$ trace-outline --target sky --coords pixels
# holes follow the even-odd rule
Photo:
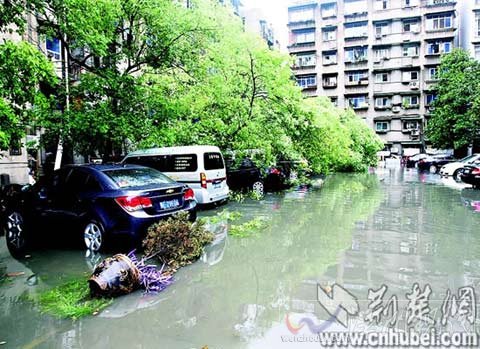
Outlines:
[[[263,12],[266,21],[271,23],[273,25],[276,38],[280,43],[282,51],[287,51],[288,39],[288,31],[287,26],[288,18],[288,14],[287,10],[288,4],[292,2],[291,0],[240,0],[245,8],[259,8]]]

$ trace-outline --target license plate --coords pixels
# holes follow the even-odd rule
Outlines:
[[[160,208],[163,210],[175,208],[179,206],[180,204],[178,199],[173,199],[175,200],[172,200],[160,202]]]
[[[463,174],[469,174],[470,172],[470,170],[465,170],[464,169]]]
[[[214,183],[213,186],[214,189],[220,189],[221,187],[221,182],[219,183]]]

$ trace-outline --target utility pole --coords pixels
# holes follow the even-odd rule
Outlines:
[[[63,52],[62,73],[65,83],[65,92],[66,98],[64,112],[68,113],[70,109],[69,96],[69,83],[68,60],[68,53],[65,45],[63,45]],[[54,170],[58,170],[61,166],[63,153],[63,145],[60,133],[57,149],[55,161]],[[64,37],[64,42],[66,42],[66,34]]]

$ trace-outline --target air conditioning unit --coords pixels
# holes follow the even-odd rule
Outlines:
[[[401,107],[399,106],[393,106],[392,108],[392,112],[395,113],[399,113],[401,111]]]
[[[414,90],[419,89],[419,82],[417,81],[411,81],[409,84],[410,89]]]
[[[420,130],[416,129],[412,130],[411,131],[411,136],[420,136]]]

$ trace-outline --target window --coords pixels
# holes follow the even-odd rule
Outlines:
[[[59,39],[55,38],[51,39],[46,39],[46,48],[48,55],[50,55],[56,60],[60,60],[61,58],[61,44]]]
[[[309,43],[314,43],[315,41],[315,31],[313,30],[304,30],[306,31],[302,31],[294,32],[294,43],[296,44]]]
[[[219,153],[204,153],[204,169],[207,170],[213,170],[222,169],[225,167],[222,155]]]
[[[418,120],[406,120],[408,121],[403,121],[402,126],[403,126],[403,130],[419,130],[420,128],[420,124]]]
[[[375,128],[377,132],[385,132],[389,131],[389,122],[385,121],[379,121],[375,122]]]
[[[385,72],[381,73],[377,73],[375,76],[375,80],[378,84],[379,83],[389,82],[389,73]]]
[[[474,57],[478,60],[480,60],[480,45],[475,45],[474,48]]]
[[[366,13],[368,8],[368,5],[367,0],[345,0],[344,3],[344,11],[345,15],[350,15],[355,14]]]
[[[419,103],[419,99],[417,95],[413,95],[409,96],[404,96],[402,102],[404,107],[408,108],[409,107],[418,107]]]
[[[383,59],[387,58],[387,60],[390,56],[390,48],[378,48],[380,49],[375,49],[374,52],[375,59],[380,60],[378,59]]]
[[[361,81],[368,81],[368,71],[354,71],[346,73],[346,81],[350,83],[358,83]]]
[[[289,21],[290,23],[299,22],[314,21],[314,8],[310,7],[311,8],[303,8],[291,10],[289,10]]]
[[[336,40],[337,36],[337,32],[336,28],[325,28],[327,29],[322,29],[322,37],[323,41],[332,41]]]
[[[475,36],[480,37],[480,12],[476,12],[475,15],[475,19],[474,30]]]
[[[426,95],[426,105],[428,106],[432,105],[432,103],[436,100],[437,96],[435,93],[429,93],[427,94]]]
[[[364,108],[368,108],[367,97],[368,96],[357,96],[353,97],[347,98],[348,105],[352,108],[355,109]]]
[[[298,67],[312,67],[316,65],[316,54],[312,53],[313,54],[309,54],[297,55],[295,58],[295,66]]]
[[[183,155],[169,155],[147,156],[130,157],[124,160],[125,163],[134,164],[150,167],[162,172],[195,172],[198,167],[197,160],[197,156],[194,154],[187,154]]]
[[[368,22],[357,22],[353,23],[346,23],[345,26],[345,38],[349,38],[364,37],[368,36]]]
[[[404,45],[403,48],[403,56],[406,57],[417,57],[419,54],[419,45],[415,45],[415,44],[413,45]]]
[[[404,21],[403,22],[403,32],[408,32],[419,33],[420,31],[420,25],[419,21],[415,20],[406,20]]]
[[[353,48],[349,48],[345,49],[345,61],[353,63],[367,60],[367,48],[365,47],[357,47]]]
[[[448,41],[433,41],[427,43],[427,54],[431,55],[447,53],[451,52],[452,46],[452,42]]]
[[[331,103],[336,107],[338,107],[338,97],[330,97]]]
[[[322,18],[336,17],[337,13],[336,14],[337,9],[336,7],[336,3],[326,3],[321,5],[321,14]]]
[[[316,75],[312,75],[308,76],[305,76],[297,77],[297,82],[299,86],[303,88],[316,87],[317,83],[316,82]]]
[[[402,74],[402,81],[407,82],[414,81],[418,81],[419,77],[419,72],[417,71],[404,71]]]
[[[174,181],[160,172],[156,170],[149,168],[138,168],[130,169],[127,168],[123,169],[102,171],[113,180],[117,184],[119,188],[130,188],[141,187],[149,185],[168,184],[174,183]]]
[[[335,51],[327,51],[329,52],[324,52],[322,53],[322,57],[323,65],[326,65],[337,64],[337,52]]]
[[[376,23],[375,26],[375,36],[378,37],[382,36],[383,35],[387,35],[390,31],[390,27],[388,22],[382,22],[380,23]]]
[[[379,97],[375,98],[375,107],[380,108],[387,108],[391,106],[391,98],[389,97]]]
[[[334,75],[324,75],[323,78],[323,87],[336,87],[337,85],[337,76],[336,74]]]
[[[427,28],[427,30],[436,30],[449,29],[453,27],[453,16],[451,13],[449,14],[431,15],[427,16],[426,24]]]
[[[438,71],[438,68],[436,67],[429,67],[427,71],[427,79],[430,80],[436,80],[438,79],[437,75]]]

